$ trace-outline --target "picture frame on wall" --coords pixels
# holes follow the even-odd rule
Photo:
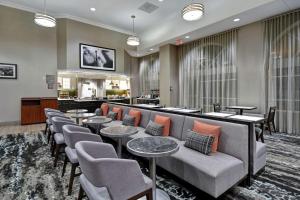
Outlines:
[[[80,43],[80,68],[85,69],[101,70],[110,71],[115,71],[116,69],[116,50],[114,49],[107,48],[90,45],[86,44]]]
[[[17,79],[17,64],[1,63],[0,64],[0,79]]]

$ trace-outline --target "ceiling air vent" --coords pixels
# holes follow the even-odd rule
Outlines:
[[[139,9],[150,14],[151,13],[157,9],[158,9],[158,6],[155,5],[151,3],[147,2],[145,3],[141,6],[140,5]]]

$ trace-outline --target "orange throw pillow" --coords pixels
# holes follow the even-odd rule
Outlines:
[[[214,141],[212,145],[212,152],[217,152],[218,147],[219,139],[221,132],[221,127],[219,126],[212,125],[198,121],[195,120],[194,122],[193,131],[194,131],[201,134],[206,135],[210,135],[214,136]]]
[[[171,121],[170,117],[160,116],[162,115],[156,115],[155,118],[154,122],[155,120],[155,122],[164,126],[163,132],[163,136],[169,136],[170,133],[170,129]]]
[[[112,112],[118,113],[117,114],[117,120],[122,120],[122,109],[118,107],[113,107]]]
[[[132,109],[130,109],[129,114],[131,116],[135,118],[135,127],[139,126],[139,125],[141,118],[141,111],[136,110]]]
[[[107,103],[102,103],[101,108],[103,117],[104,116],[106,116],[108,114],[109,106]]]

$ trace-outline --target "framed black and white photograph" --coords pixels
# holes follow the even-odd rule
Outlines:
[[[116,60],[115,49],[111,49],[102,47],[94,46],[80,43],[80,68],[87,69],[101,70],[114,71],[116,70]]]
[[[17,79],[17,66],[16,64],[0,63],[0,79]]]

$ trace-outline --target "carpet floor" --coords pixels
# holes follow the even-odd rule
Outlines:
[[[67,197],[67,190],[70,168],[69,164],[64,178],[61,177],[62,161],[59,162],[57,168],[53,168],[53,159],[50,154],[45,135],[41,132],[38,133],[22,133],[21,134],[0,136],[0,199],[7,200],[15,199],[16,200],[51,199],[76,199],[78,194],[79,186],[77,178],[75,180],[73,190],[73,195]],[[235,186],[218,199],[230,199],[261,200],[268,199],[296,200],[300,200],[300,137],[292,136],[281,134],[274,134],[266,137],[267,149],[267,163],[265,171],[260,175],[256,177],[253,184],[249,187]],[[170,195],[172,200],[202,200],[211,199],[211,197],[167,172],[158,168],[157,186],[165,191]],[[139,160],[143,172],[148,175],[148,163],[143,160]],[[125,151],[124,157],[134,158]]]

